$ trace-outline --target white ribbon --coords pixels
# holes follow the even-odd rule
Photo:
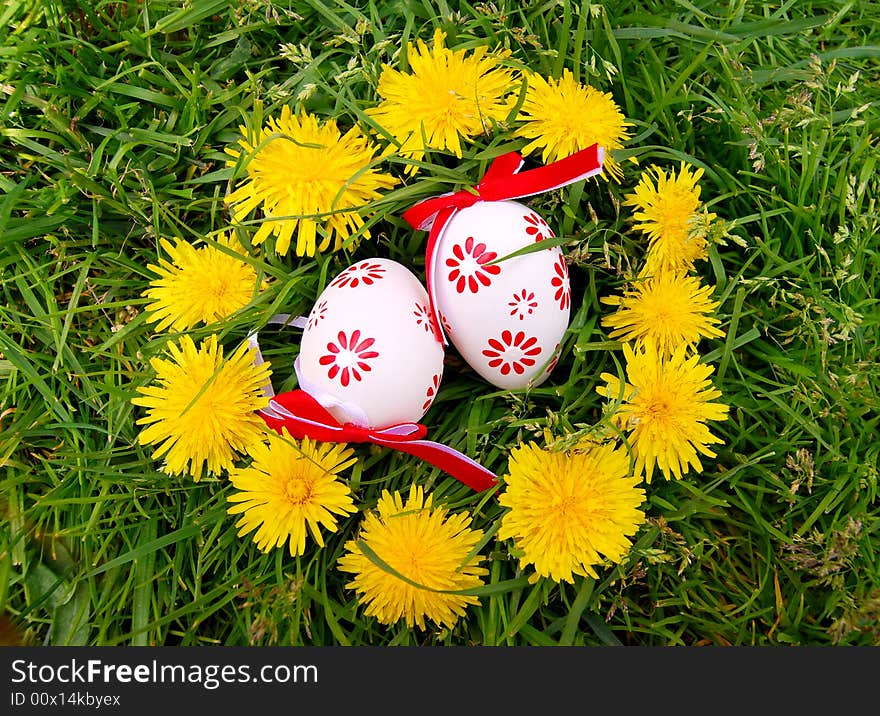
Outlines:
[[[291,319],[291,314],[278,314],[267,320],[267,325],[273,324],[277,324],[283,327],[293,327],[304,329],[307,324],[307,317],[299,316]],[[256,366],[262,365],[265,361],[260,348],[258,338],[258,331],[254,330],[246,338],[248,345],[255,351],[254,364]],[[263,386],[262,391],[265,396],[271,398],[275,396],[275,392],[270,380]]]
[[[344,400],[319,388],[301,375],[299,356],[294,362],[294,369],[300,388],[311,395],[319,404],[327,410],[341,423],[350,423],[363,427],[368,427],[368,416],[359,406]],[[291,317],[291,314],[278,314],[267,320],[266,325],[279,325],[283,328],[290,327],[305,329],[308,322],[308,317],[304,316]],[[258,366],[265,362],[260,347],[258,337],[258,331],[254,330],[247,337],[247,343],[255,352],[254,365]],[[262,388],[263,395],[272,399],[276,394],[270,379]],[[272,400],[270,407],[274,405],[275,409],[285,410]],[[281,417],[278,415],[272,415],[267,409],[263,411],[273,417]]]

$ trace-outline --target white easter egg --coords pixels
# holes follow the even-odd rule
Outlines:
[[[441,232],[429,267],[435,304],[443,329],[464,360],[488,382],[500,388],[517,389],[542,383],[555,365],[560,343],[569,324],[571,297],[569,275],[562,251],[557,247],[550,247],[495,263],[491,263],[524,247],[554,236],[549,226],[536,212],[516,201],[478,202],[454,214]]]
[[[443,370],[444,346],[431,321],[428,295],[425,288],[414,274],[396,261],[374,257],[353,264],[336,276],[320,295],[309,315],[303,334],[296,369],[300,387],[311,395],[341,423],[353,423],[364,427],[383,428],[397,423],[416,422],[422,418],[436,396]]]

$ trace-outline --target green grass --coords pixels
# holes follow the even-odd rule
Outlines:
[[[878,161],[880,12],[876,3],[838,0],[775,3],[658,1],[609,3],[593,12],[579,3],[277,2],[213,0],[137,3],[10,0],[0,12],[0,385],[0,606],[31,644],[297,644],[673,645],[718,644],[880,644],[880,602],[878,270]],[[730,237],[697,266],[705,280],[715,284],[725,338],[700,344],[732,415],[711,429],[725,440],[702,473],[647,485],[647,517],[624,563],[572,584],[529,583],[505,544],[489,539],[483,549],[490,575],[480,601],[452,631],[384,627],[363,614],[334,564],[360,521],[346,518],[324,548],[294,559],[281,549],[265,555],[235,533],[224,478],[194,482],[165,475],[137,439],[134,387],[150,381],[149,359],[164,343],[144,320],[142,296],[162,237],[205,238],[230,222],[223,200],[234,177],[223,152],[261,99],[267,116],[287,102],[350,125],[372,104],[379,72],[410,39],[429,38],[435,25],[449,32],[450,46],[501,45],[534,71],[557,75],[565,68],[613,95],[634,127],[622,184],[592,183],[537,196],[529,201],[569,242],[575,302],[560,364],[549,382],[528,393],[498,391],[475,377],[450,350],[438,399],[424,420],[434,438],[459,448],[501,474],[517,442],[584,429],[602,419],[595,388],[601,371],[617,372],[621,357],[600,325],[601,297],[619,289],[622,269],[639,264],[645,250],[619,200],[638,182],[639,166],[690,164],[703,168],[702,199],[730,225]],[[230,345],[277,312],[306,313],[326,280],[357,258],[384,255],[423,272],[423,234],[411,231],[399,216],[414,200],[479,178],[498,142],[487,136],[468,146],[462,162],[435,152],[415,180],[388,195],[372,226],[374,238],[351,251],[308,260],[262,252],[255,264],[273,283],[241,316],[194,333],[217,332]],[[362,447],[351,480],[360,506],[373,506],[381,489],[423,484],[452,509],[472,511],[476,527],[493,532],[502,513],[496,503],[409,456]],[[279,391],[294,387],[295,332],[261,336]]]

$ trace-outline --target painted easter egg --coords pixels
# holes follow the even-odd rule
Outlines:
[[[298,383],[340,422],[375,428],[383,428],[399,423],[419,421],[428,409],[437,393],[443,369],[444,346],[432,323],[427,292],[417,277],[401,264],[388,259],[372,258],[355,263],[336,276],[319,296],[307,319],[296,364]]]
[[[458,211],[442,229],[430,260],[431,281],[435,307],[443,329],[464,360],[488,382],[500,388],[515,389],[538,385],[546,379],[555,364],[562,338],[569,325],[571,295],[568,268],[559,247],[550,247],[500,261],[513,252],[555,235],[547,224],[533,209],[515,201],[479,201],[469,207]]]

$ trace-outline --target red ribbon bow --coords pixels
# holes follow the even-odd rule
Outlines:
[[[415,423],[402,423],[379,429],[367,428],[349,423],[341,424],[308,393],[302,390],[293,390],[276,396],[270,400],[269,406],[258,412],[266,424],[280,434],[285,427],[292,437],[299,439],[306,437],[323,442],[370,443],[387,447],[411,454],[441,469],[478,492],[494,487],[497,481],[496,475],[465,455],[445,445],[424,439],[428,429],[423,425]]]
[[[520,198],[556,189],[602,172],[604,157],[604,149],[594,144],[589,147],[553,163],[519,173],[523,160],[520,154],[512,152],[496,157],[473,192],[463,190],[426,199],[416,204],[402,214],[403,218],[415,229],[429,231],[426,249],[426,276],[427,290],[431,306],[431,317],[437,334],[446,337],[436,316],[433,282],[433,259],[437,241],[445,225],[457,211],[471,206],[479,201],[498,201]]]

